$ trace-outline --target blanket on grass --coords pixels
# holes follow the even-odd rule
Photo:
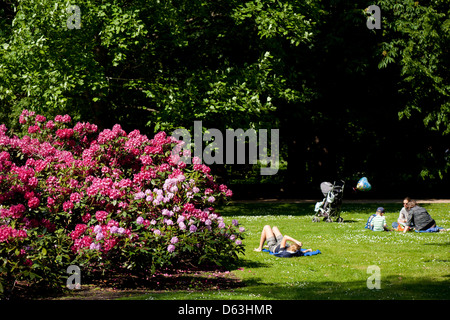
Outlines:
[[[310,256],[314,255],[321,254],[321,252],[320,250],[316,250],[311,252],[303,252],[307,249],[298,251],[296,253],[292,253],[285,251],[280,252],[278,253],[274,253],[266,249],[261,250],[264,252],[268,252],[271,255],[275,255],[273,256],[287,258],[301,256]]]
[[[430,232],[430,233],[433,232],[439,232],[440,229],[444,229],[444,228],[436,226],[437,227],[430,228],[426,230],[415,230],[415,232],[425,233]]]

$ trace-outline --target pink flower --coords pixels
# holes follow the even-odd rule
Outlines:
[[[82,216],[82,220],[84,223],[88,223],[91,218],[91,215],[88,213]]]
[[[54,129],[55,125],[53,121],[52,122],[51,120],[47,122],[45,126],[47,129]]]
[[[47,205],[49,208],[53,206],[55,202],[55,201],[52,197],[48,197],[47,200]]]
[[[167,209],[163,209],[162,211],[162,215],[170,217],[172,217],[174,213],[171,211]]]
[[[71,117],[67,114],[63,116],[59,115],[56,116],[55,119],[56,122],[69,123],[71,121]]]
[[[69,201],[67,201],[63,203],[63,209],[65,212],[69,212],[70,210],[74,208],[74,206],[73,202]]]
[[[93,230],[96,234],[102,231],[102,227],[100,225],[96,225]]]
[[[11,227],[2,225],[4,226],[0,226],[0,242],[4,242],[9,240],[11,238],[17,238],[22,239],[27,238],[27,234],[25,230],[17,230]]]
[[[77,224],[75,228],[75,230],[70,233],[70,237],[74,240],[78,238],[84,233],[87,228],[87,225],[83,224]]]
[[[35,177],[30,177],[28,180],[28,184],[29,186],[34,188],[37,187],[38,183],[38,179]]]
[[[26,261],[24,263],[25,266],[32,266],[33,264],[32,260],[28,259],[26,259]]]
[[[120,202],[118,205],[119,208],[126,209],[129,205],[128,203],[124,202]]]
[[[201,170],[202,170],[203,173],[209,174],[211,171],[210,167],[209,167],[205,165],[203,165]]]
[[[36,197],[32,197],[32,198],[28,200],[28,206],[32,209],[34,209],[38,207],[40,203],[39,199]]]
[[[59,129],[56,131],[56,135],[61,139],[67,139],[72,137],[73,135],[73,129]]]
[[[34,126],[30,126],[28,129],[28,133],[32,134],[33,133],[40,132],[40,130],[39,126],[35,125]]]
[[[91,243],[89,248],[92,250],[101,250],[101,244],[99,243]]]
[[[144,156],[144,155],[140,157],[141,162],[145,165],[149,165],[152,164],[153,160],[151,156]]]
[[[46,121],[46,117],[41,115],[37,115],[35,119],[37,123],[38,122],[42,122]]]
[[[192,158],[192,163],[195,164],[201,164],[202,161],[201,160],[199,157],[196,156]]]
[[[22,204],[18,204],[16,205],[12,205],[10,208],[11,217],[15,219],[18,219],[22,217],[23,213],[25,213],[26,209],[26,207]]]
[[[81,197],[80,193],[76,192],[75,192],[71,194],[70,197],[70,201],[77,203],[81,201]]]
[[[134,195],[134,199],[137,200],[142,199],[146,197],[145,193],[141,191],[142,192],[139,192]]]
[[[158,133],[150,140],[136,129],[128,134],[118,125],[97,133],[97,126],[86,123],[78,122],[71,128],[66,124],[72,121],[70,115],[59,115],[47,122],[44,117],[24,109],[19,120],[24,126],[24,137],[17,137],[0,123],[0,145],[5,150],[14,150],[11,157],[8,151],[0,151],[0,201],[3,205],[0,210],[0,218],[13,222],[5,226],[0,223],[0,242],[27,237],[26,230],[37,228],[29,235],[35,237],[46,227],[47,232],[66,231],[71,238],[72,252],[81,254],[85,249],[98,250],[104,262],[118,254],[127,262],[133,262],[134,257],[130,248],[144,248],[149,245],[158,245],[145,234],[151,231],[161,247],[165,245],[169,253],[176,253],[181,241],[175,232],[187,231],[192,240],[200,243],[203,237],[207,239],[220,232],[227,237],[224,245],[229,243],[238,245],[239,234],[234,229],[246,230],[238,226],[224,233],[229,227],[218,214],[214,213],[213,204],[232,194],[226,185],[217,185],[208,166],[202,164],[202,158],[195,157],[188,166],[183,160],[191,157],[189,150],[172,149],[181,144],[163,132]],[[58,215],[65,216],[63,210],[71,213],[73,221],[79,222],[73,231],[68,231]],[[46,203],[42,215],[35,216],[41,200]],[[22,264],[28,253],[24,248]],[[17,159],[16,154],[23,155],[23,159]],[[199,245],[192,250],[199,250]],[[168,254],[167,259],[174,255]]]
[[[95,215],[97,220],[101,222],[105,220],[108,215],[109,214],[105,211],[97,211]]]

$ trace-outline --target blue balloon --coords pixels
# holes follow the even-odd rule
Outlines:
[[[366,177],[363,177],[358,181],[356,189],[360,190],[361,191],[367,191],[371,190],[371,185]]]

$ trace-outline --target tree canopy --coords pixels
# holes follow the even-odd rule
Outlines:
[[[77,121],[92,121],[104,129],[120,122],[126,130],[138,128],[143,132],[170,131],[181,127],[192,129],[195,120],[202,120],[204,128],[280,129],[280,143],[284,168],[279,173],[277,182],[297,196],[324,180],[342,178],[354,182],[364,174],[387,193],[396,190],[412,191],[410,185],[434,188],[448,182],[449,156],[449,48],[450,10],[446,0],[413,1],[285,0],[196,0],[190,1],[102,0],[9,0],[0,10],[0,121],[10,127],[24,108],[49,116],[68,113]],[[377,4],[381,11],[381,29],[368,29],[366,7]],[[75,12],[67,9],[75,4],[80,10],[80,28],[68,28],[68,21]],[[229,176],[238,173],[248,178],[248,166],[227,167]]]

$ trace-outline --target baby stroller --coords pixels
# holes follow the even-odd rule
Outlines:
[[[340,217],[340,213],[343,197],[343,191],[345,183],[343,180],[335,182],[333,184],[329,182],[322,182],[320,186],[322,192],[325,197],[322,202],[317,202],[315,206],[315,211],[316,213],[312,220],[314,222],[320,221],[320,217],[323,217],[323,220],[327,222],[332,222],[332,217],[336,218],[336,222],[343,222],[343,218]]]

